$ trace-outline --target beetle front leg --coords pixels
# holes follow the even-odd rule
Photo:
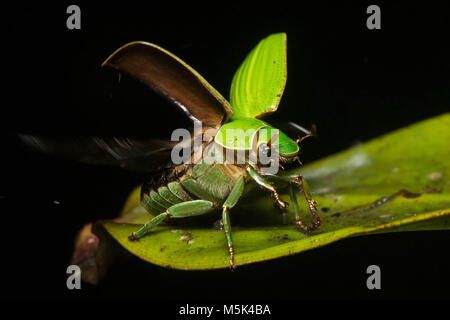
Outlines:
[[[293,204],[296,220],[296,224],[306,231],[313,231],[321,225],[322,220],[318,213],[317,214],[317,209],[315,205],[315,201],[312,199],[308,185],[304,178],[300,175],[295,177],[290,184],[290,197]],[[308,204],[309,209],[313,217],[313,224],[310,226],[306,226],[302,221],[300,217],[300,211],[297,202],[295,191],[295,185],[301,188],[304,196]]]
[[[273,194],[277,203],[280,207],[282,209],[286,208],[288,207],[288,203],[283,201],[279,196],[279,195],[275,188],[263,177],[254,169],[251,166],[247,166],[246,170],[250,175],[258,184],[259,185],[271,191]]]

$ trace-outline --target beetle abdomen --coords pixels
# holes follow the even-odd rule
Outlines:
[[[212,201],[217,205],[221,205],[231,191],[237,179],[241,174],[245,174],[245,170],[234,166],[230,169],[230,165],[220,164],[215,163],[210,164],[201,161],[201,163],[188,167],[184,170],[179,170],[178,174],[171,172],[162,172],[157,178],[150,181],[142,186],[141,195],[141,201],[145,209],[154,216],[166,211],[171,206],[182,202],[199,199]]]
[[[172,205],[186,201],[193,200],[183,189],[177,179],[186,172],[187,168],[183,166],[179,166],[171,169],[162,170],[159,174],[154,176],[149,181],[142,185],[141,192],[141,203],[147,211],[153,215],[156,215],[166,211]]]
[[[147,192],[143,192],[141,196],[141,201],[144,207],[147,211],[153,215],[156,215],[166,211],[170,206],[187,201],[194,200],[189,195],[183,188],[179,182],[171,182],[166,186],[162,186],[156,189],[157,190],[152,189]]]

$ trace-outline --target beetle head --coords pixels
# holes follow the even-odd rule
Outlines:
[[[313,126],[311,132],[302,137],[297,139],[293,139],[289,137],[284,133],[278,129],[269,125],[260,129],[256,137],[257,141],[256,145],[259,158],[263,157],[268,158],[278,157],[279,163],[281,168],[284,168],[284,165],[289,164],[293,162],[297,162],[301,165],[298,155],[300,151],[300,143],[305,139],[315,135],[315,126]]]

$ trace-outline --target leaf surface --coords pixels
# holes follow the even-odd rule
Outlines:
[[[290,255],[322,246],[347,237],[386,232],[432,230],[450,230],[450,113],[409,126],[310,164],[299,170],[295,170],[285,173],[291,175],[302,173],[309,183],[314,198],[323,220],[322,226],[311,234],[301,233],[293,224],[293,214],[290,209],[286,215],[281,215],[272,205],[272,200],[268,194],[260,192],[255,196],[246,197],[231,211],[232,233],[236,253],[235,262],[237,266]],[[194,270],[224,268],[229,266],[228,249],[223,231],[212,229],[212,224],[196,227],[179,225],[175,226],[165,225],[157,228],[138,242],[130,242],[127,237],[151,217],[140,207],[136,189],[124,209],[122,217],[115,221],[98,222],[93,230],[100,228],[105,230],[124,248],[144,260],[165,267]],[[303,199],[299,194],[298,199],[302,205],[304,221],[310,222],[310,216]],[[282,199],[289,201],[287,194],[283,194]]]

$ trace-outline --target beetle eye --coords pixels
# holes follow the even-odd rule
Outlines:
[[[260,155],[262,155],[266,157],[270,157],[271,155],[271,150],[270,145],[269,147],[266,143],[262,143],[261,145],[260,143],[259,149]]]

